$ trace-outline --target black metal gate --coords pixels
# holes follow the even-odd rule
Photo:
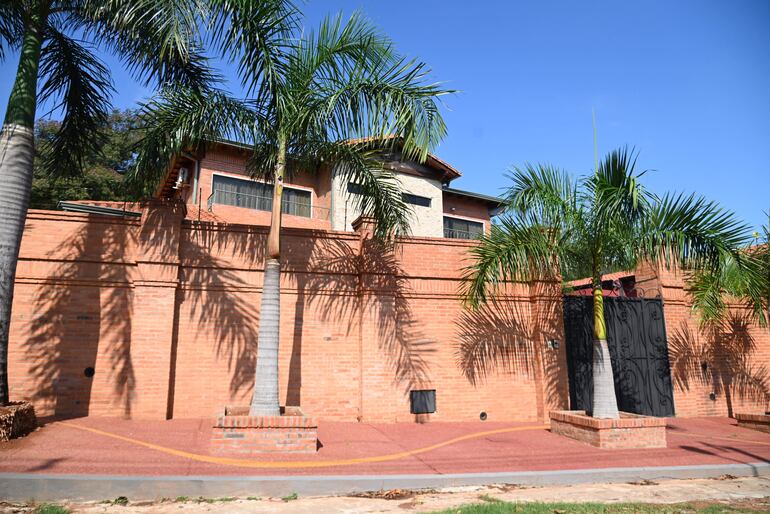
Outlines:
[[[672,416],[674,412],[673,395],[662,300],[656,299],[605,297],[605,319],[607,327],[607,336],[614,375],[616,397],[621,411],[653,416]],[[593,392],[592,376],[593,300],[591,296],[564,296],[564,315],[571,409],[590,411]]]

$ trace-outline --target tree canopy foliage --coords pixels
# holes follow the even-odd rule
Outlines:
[[[61,127],[61,121],[42,119],[38,120],[35,127],[36,147],[33,180],[29,207],[39,209],[56,209],[59,201],[76,200],[129,201],[138,199],[141,193],[133,182],[128,179],[128,172],[134,162],[136,144],[141,138],[142,132],[137,112],[131,109],[121,110],[116,109],[109,114],[100,128],[100,133],[104,136],[95,141],[83,151],[83,173],[79,175],[63,175],[55,174],[55,166],[47,169],[46,165],[52,154],[51,144]]]

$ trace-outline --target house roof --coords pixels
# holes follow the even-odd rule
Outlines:
[[[443,190],[446,193],[464,197],[467,197],[483,201],[495,207],[499,207],[504,204],[504,200],[498,197],[491,196],[479,193],[457,189],[456,188],[444,187]]]
[[[442,172],[450,181],[460,177],[462,175],[461,172],[440,158],[433,154],[429,153],[425,164],[429,167],[433,168]],[[371,141],[386,139],[393,139],[398,138],[399,140],[403,139],[399,136],[391,135],[384,138],[367,137],[361,138],[357,138],[348,140],[348,143],[352,144],[363,143]]]
[[[193,156],[181,154],[174,157],[169,164],[168,170],[164,179],[157,187],[155,197],[165,197],[171,194],[172,187],[177,178],[180,169],[183,165],[181,157],[194,158]],[[433,154],[428,154],[425,165],[439,172],[445,178],[449,181],[453,180],[461,176],[461,172],[440,158]],[[248,151],[251,147],[247,143],[237,141],[222,139],[209,142],[215,144]],[[374,138],[358,138],[347,141],[352,144],[374,140]],[[393,138],[397,136],[389,136],[388,139]]]

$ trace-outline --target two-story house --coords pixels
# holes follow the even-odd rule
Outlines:
[[[199,212],[223,222],[268,225],[272,201],[272,184],[249,178],[246,166],[249,148],[235,143],[220,142],[208,145],[205,151],[198,154],[183,153],[174,159],[165,178],[156,191],[156,198],[183,198],[193,213]],[[403,199],[412,206],[410,229],[413,236],[471,239],[489,230],[491,220],[500,206],[500,199],[449,187],[451,182],[461,176],[459,171],[434,155],[430,155],[424,164],[402,160],[399,152],[384,155],[385,167],[393,171],[403,190]],[[354,199],[361,189],[357,184],[345,181],[332,165],[313,174],[300,174],[286,178],[283,201],[284,225],[290,227],[314,228],[327,230],[352,231],[351,223],[359,216]]]

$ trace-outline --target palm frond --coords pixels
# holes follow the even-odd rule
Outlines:
[[[708,268],[717,270],[724,256],[731,255],[736,259],[740,259],[740,249],[746,246],[750,239],[750,228],[738,219],[733,213],[722,208],[716,203],[694,195],[668,194],[653,203],[640,227],[636,245],[639,256],[654,262],[662,262],[668,267],[680,266],[686,269],[693,270]]]
[[[577,203],[577,183],[565,172],[549,165],[528,163],[523,167],[515,167],[507,176],[513,183],[504,195],[505,203],[505,210],[522,215],[532,213],[538,217],[542,226],[555,226],[580,207]]]
[[[514,281],[525,281],[547,277],[554,278],[559,270],[559,249],[554,247],[552,234],[528,220],[504,214],[492,227],[490,233],[482,237],[479,245],[470,250],[472,263],[464,269],[461,291],[463,297],[468,305],[475,308],[486,302],[489,295],[495,292],[504,283]]]
[[[113,89],[108,69],[94,54],[93,49],[49,27],[47,35],[47,42],[41,53],[40,74],[44,79],[39,96],[40,103],[53,102],[52,111],[63,110],[64,114],[60,128],[49,145],[43,168],[49,175],[75,175],[82,171],[86,154],[93,148],[99,149],[106,139],[100,131],[105,124],[111,108],[110,99]]]
[[[356,12],[345,22],[341,14],[324,18],[317,31],[311,31],[299,39],[288,56],[287,71],[287,86],[295,93],[304,91],[310,96],[319,85],[354,75],[357,68],[375,67],[394,58],[393,46],[391,40],[385,36],[359,12]]]
[[[646,190],[639,180],[647,171],[636,172],[636,165],[638,154],[633,148],[624,147],[612,151],[601,161],[597,171],[585,179],[586,201],[591,204],[599,226],[614,222],[619,219],[623,219],[629,224],[635,223],[643,217],[654,196]]]
[[[232,98],[224,92],[214,89],[200,90],[196,88],[184,88],[176,86],[163,89],[140,109],[140,117],[145,134],[138,144],[138,156],[132,175],[135,180],[148,185],[156,184],[163,175],[171,157],[184,151],[194,151],[209,142],[214,142],[221,139],[232,139],[242,141],[252,141],[259,114],[252,103]]]
[[[275,101],[276,91],[283,81],[285,69],[286,56],[291,46],[293,33],[298,27],[299,11],[293,2],[288,0],[207,0],[210,12],[208,26],[212,41],[218,52],[232,62],[237,62],[239,76],[249,95],[257,92],[257,102],[262,103]]]
[[[83,0],[72,23],[78,23],[97,44],[104,45],[112,52],[122,57],[129,70],[140,80],[147,84],[154,82],[161,85],[173,82],[189,87],[208,87],[218,80],[218,76],[209,68],[199,33],[199,20],[209,15],[203,0]]]
[[[398,61],[394,64],[385,63],[373,69],[359,68],[352,77],[338,78],[318,85],[318,91],[308,107],[307,115],[312,116],[311,125],[328,127],[329,138],[342,140],[369,137],[382,141],[395,141],[398,137],[404,157],[422,162],[446,135],[446,126],[437,104],[437,99],[454,91],[442,88],[439,84],[426,82],[428,71],[423,63]]]
[[[292,157],[299,169],[310,170],[317,169],[325,165],[331,167],[336,180],[343,184],[353,183],[358,191],[350,196],[351,204],[364,215],[376,219],[375,236],[382,240],[389,240],[394,236],[408,234],[413,211],[403,198],[403,189],[395,173],[384,168],[379,145],[370,141],[357,143],[317,141],[304,140],[301,148],[294,147]]]
[[[23,2],[17,0],[15,1],[4,1],[0,7],[0,62],[4,61],[7,50],[17,50],[23,37],[25,12]]]
[[[693,309],[698,312],[701,323],[705,325],[720,322],[728,317],[728,302],[741,303],[753,313],[756,320],[763,326],[767,323],[767,311],[770,298],[770,253],[766,242],[746,248],[736,257],[731,254],[724,255],[720,264],[716,269],[697,270],[689,275],[687,281],[689,291],[693,301]]]

